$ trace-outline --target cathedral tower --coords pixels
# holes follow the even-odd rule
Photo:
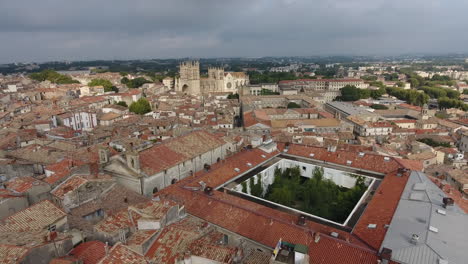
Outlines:
[[[198,61],[187,61],[181,63],[179,67],[179,73],[180,77],[176,78],[176,82],[175,85],[176,91],[185,93],[190,94],[201,94],[200,87],[200,69]]]

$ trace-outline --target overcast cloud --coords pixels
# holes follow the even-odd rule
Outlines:
[[[0,0],[0,63],[24,61],[163,58],[194,57],[243,57],[344,54],[349,55],[383,55],[419,52],[424,53],[439,53],[468,52],[468,39],[467,0],[235,0],[71,0]]]

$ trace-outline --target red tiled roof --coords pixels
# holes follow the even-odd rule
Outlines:
[[[169,168],[184,161],[205,153],[226,143],[219,137],[205,131],[196,131],[186,135],[167,141],[163,144],[154,146],[139,153],[139,156],[142,170],[149,175],[152,175],[161,171]]]
[[[67,215],[67,214],[57,207],[51,202],[48,200],[44,200],[30,207],[16,213],[4,219],[3,223],[0,227],[0,232],[26,232],[43,230],[49,225],[54,223]]]
[[[398,168],[405,167],[411,169],[416,169],[420,166],[415,163],[389,157],[386,161],[384,156],[366,153],[362,158],[356,152],[337,149],[334,153],[324,148],[293,144],[289,146],[287,154],[309,158],[309,153],[314,153],[314,159],[347,166],[347,160],[352,161],[352,167],[382,173],[386,175],[351,234],[313,221],[306,221],[305,227],[296,225],[297,216],[283,212],[222,192],[215,191],[212,196],[184,187],[188,185],[195,186],[199,180],[203,180],[213,187],[237,175],[229,172],[233,166],[239,166],[242,172],[248,169],[246,165],[242,166],[245,161],[244,157],[252,155],[252,164],[257,164],[262,161],[253,158],[258,155],[257,150],[241,152],[235,155],[232,161],[227,159],[226,169],[222,168],[223,164],[215,164],[208,172],[196,174],[164,189],[157,194],[162,197],[172,198],[184,204],[188,213],[211,223],[268,246],[273,247],[280,238],[287,242],[308,245],[310,259],[312,263],[332,264],[337,263],[376,263],[378,259],[376,252],[380,247],[386,232],[385,225],[390,223],[405,185],[408,178],[408,173],[400,177],[396,175]],[[339,233],[339,239],[328,236],[331,231]],[[321,237],[318,243],[314,243],[314,237],[318,233]],[[378,226],[374,229],[368,229],[367,225],[372,223]],[[279,143],[279,149],[284,149],[284,145]]]
[[[93,227],[98,231],[112,234],[124,228],[131,227],[132,223],[129,217],[129,211],[131,211],[134,225],[142,216],[134,210],[130,210],[126,208],[112,215],[107,217]],[[144,203],[139,204],[134,207],[137,211],[144,213],[145,215],[149,215],[156,219],[162,218],[171,207],[175,205],[174,201],[167,200],[162,201],[151,201]]]
[[[253,149],[251,150],[242,151],[226,159],[212,165],[209,171],[202,170],[198,172],[193,176],[186,178],[184,182],[188,185],[195,186],[199,186],[198,182],[203,181],[209,186],[216,187],[222,184],[228,180],[249,170],[272,157],[278,154],[278,152],[266,153],[259,149]],[[252,166],[247,165],[249,162]],[[236,167],[239,171],[235,171]]]
[[[417,111],[421,111],[422,109],[421,107],[408,104],[404,103],[397,105],[400,107],[409,109]]]
[[[69,178],[64,182],[58,186],[52,191],[51,190],[51,194],[61,199],[65,198],[64,197],[67,193],[76,189],[87,182],[89,181],[79,176],[74,176],[70,178]]]
[[[403,119],[399,120],[393,120],[390,122],[397,123],[416,123],[417,120]]]
[[[100,264],[146,264],[148,263],[143,256],[133,251],[119,242],[115,245],[112,248],[107,256],[98,263]]]
[[[297,217],[292,215],[269,208],[262,205],[220,192],[216,192],[212,197],[199,192],[186,190],[175,185],[171,185],[160,192],[161,195],[167,195],[181,199],[184,203],[188,212],[193,215],[243,236],[273,248],[280,238],[291,243],[297,243],[309,245],[309,254],[313,256],[322,263],[343,263],[337,261],[349,258],[360,261],[355,263],[374,263],[377,259],[374,252],[368,249],[359,241],[345,232],[323,225],[313,222],[307,221],[306,226],[302,227],[295,224]],[[330,246],[329,238],[336,242],[335,248],[346,249],[342,251],[337,249],[331,256],[329,255],[333,252],[324,250]],[[347,238],[350,242],[343,240],[336,240],[324,234],[328,234],[331,232],[338,232],[342,238]],[[323,232],[322,237],[318,244],[312,244],[313,238],[313,232]],[[334,259],[338,262],[327,262],[328,259]],[[322,248],[321,243],[327,243]]]
[[[103,242],[99,241],[90,241],[81,244],[74,248],[70,253],[70,254],[83,261],[83,264],[96,264],[104,257],[106,253],[106,248],[105,250],[106,245]]]
[[[28,176],[24,177],[18,177],[14,178],[7,182],[6,181],[6,186],[7,188],[16,192],[22,193],[27,192],[34,186],[41,185],[46,185],[45,183],[32,177]]]
[[[364,157],[359,157],[356,152],[345,151],[338,149],[333,152],[326,150],[328,148],[291,144],[286,154],[290,155],[301,156],[307,158],[311,158],[309,154],[313,153],[314,155],[313,159],[320,160],[342,165],[348,166],[347,161],[352,161],[352,167],[386,174],[398,170],[399,165],[393,158],[389,157],[389,161],[385,161],[384,156],[375,154],[370,154],[366,153]],[[284,148],[284,144],[279,144],[279,148]]]
[[[0,257],[1,263],[6,264],[15,264],[20,263],[20,261],[24,258],[28,251],[28,249],[24,247],[9,245],[4,244],[0,244]]]
[[[383,179],[374,196],[367,206],[364,212],[361,216],[358,222],[354,228],[353,233],[356,235],[372,247],[377,250],[379,249],[387,231],[385,225],[389,225],[392,219],[409,176],[409,173],[406,173],[402,176],[397,176],[396,173],[389,174]],[[371,229],[367,227],[370,224],[377,224],[376,228]]]

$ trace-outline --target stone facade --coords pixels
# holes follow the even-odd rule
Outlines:
[[[249,76],[242,72],[225,72],[223,68],[213,67],[208,68],[208,77],[204,78],[200,78],[200,66],[198,61],[181,62],[179,73],[180,77],[176,78],[175,83],[175,89],[176,91],[194,95],[204,94],[214,92],[238,93],[241,88],[249,84]]]

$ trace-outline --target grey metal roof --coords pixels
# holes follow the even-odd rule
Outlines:
[[[402,263],[415,264],[439,264],[439,260],[447,260],[449,264],[461,264],[468,263],[468,216],[456,205],[443,208],[443,204],[442,199],[447,196],[423,173],[413,171],[410,176],[404,190],[381,247],[392,249],[392,260]],[[417,243],[411,243],[412,234],[416,234],[420,237]]]
[[[365,107],[361,107],[348,102],[332,101],[333,102],[328,102],[327,104],[347,114],[348,115],[374,115],[376,114],[368,110],[371,108]]]

